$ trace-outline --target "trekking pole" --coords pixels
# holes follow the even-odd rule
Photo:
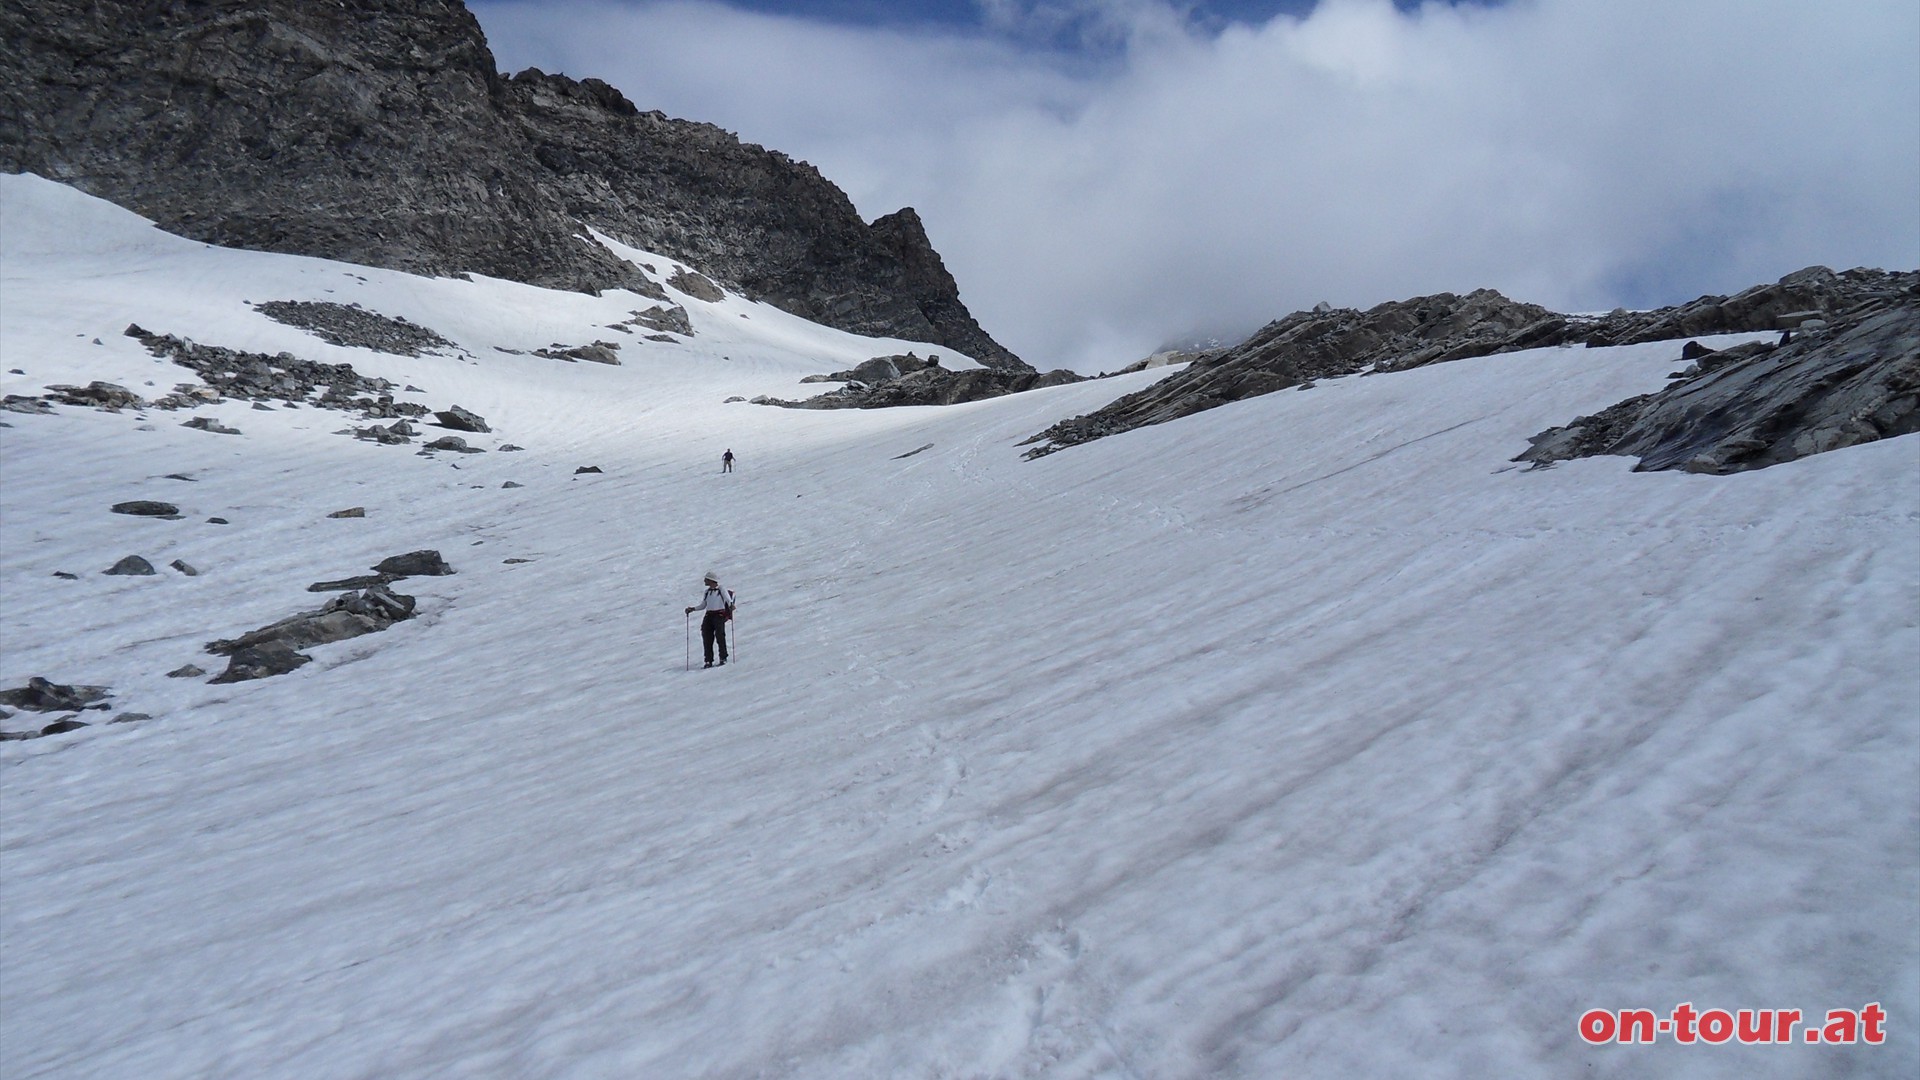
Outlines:
[[[684,624],[686,629],[686,653],[685,670],[690,672],[691,668],[691,624],[690,620],[691,612],[685,614]]]

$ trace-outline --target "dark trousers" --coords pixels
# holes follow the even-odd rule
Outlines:
[[[703,618],[701,633],[705,660],[709,666],[714,662],[716,643],[720,662],[725,663],[728,657],[728,649],[726,631],[727,620],[724,611],[708,611]]]

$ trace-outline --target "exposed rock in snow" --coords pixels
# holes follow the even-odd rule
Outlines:
[[[25,686],[0,691],[0,703],[25,710],[46,712],[78,710],[92,708],[108,708],[101,701],[111,694],[109,688],[102,686],[57,684],[43,677],[36,676],[29,679]]]
[[[739,140],[721,128],[642,111],[607,83],[528,71],[502,78],[478,23],[462,4],[332,5],[273,0],[243,5],[165,5],[112,0],[84,5],[35,0],[0,7],[0,115],[11,120],[0,146],[0,171],[38,173],[127,206],[181,235],[222,245],[319,256],[434,275],[470,273],[588,292],[624,287],[663,301],[667,295],[645,272],[584,235],[583,222],[620,241],[682,259],[718,281],[683,275],[675,287],[702,300],[719,299],[721,285],[842,330],[943,343],[993,366],[1025,367],[976,324],[911,208],[866,224],[845,194],[808,164]]]
[[[1897,300],[1877,298],[1836,317],[1822,329],[1801,332],[1779,346],[1756,343],[1719,352],[1696,353],[1694,367],[1658,393],[1638,396],[1533,437],[1531,448],[1513,460],[1539,464],[1597,455],[1639,456],[1636,471],[1675,469],[1706,473],[1726,473],[1762,468],[1813,454],[1920,430],[1920,294]]]
[[[433,331],[402,318],[391,317],[367,310],[358,305],[316,301],[268,301],[254,305],[256,311],[277,321],[309,331],[328,343],[340,346],[364,348],[396,355],[415,357],[432,350],[455,350],[457,346]]]

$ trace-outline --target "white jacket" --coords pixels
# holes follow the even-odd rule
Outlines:
[[[701,603],[696,609],[710,612],[727,610],[732,604],[732,595],[717,585],[708,587]]]

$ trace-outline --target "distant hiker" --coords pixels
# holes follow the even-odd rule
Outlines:
[[[729,473],[732,471],[734,456],[731,450],[727,449],[723,454],[722,459],[723,466],[722,473]]]
[[[734,596],[720,586],[715,574],[710,571],[704,576],[705,592],[701,604],[684,609],[688,615],[697,610],[705,611],[701,631],[705,661],[704,667],[715,667],[716,641],[718,646],[718,665],[724,666],[728,659],[726,624],[733,616]]]

